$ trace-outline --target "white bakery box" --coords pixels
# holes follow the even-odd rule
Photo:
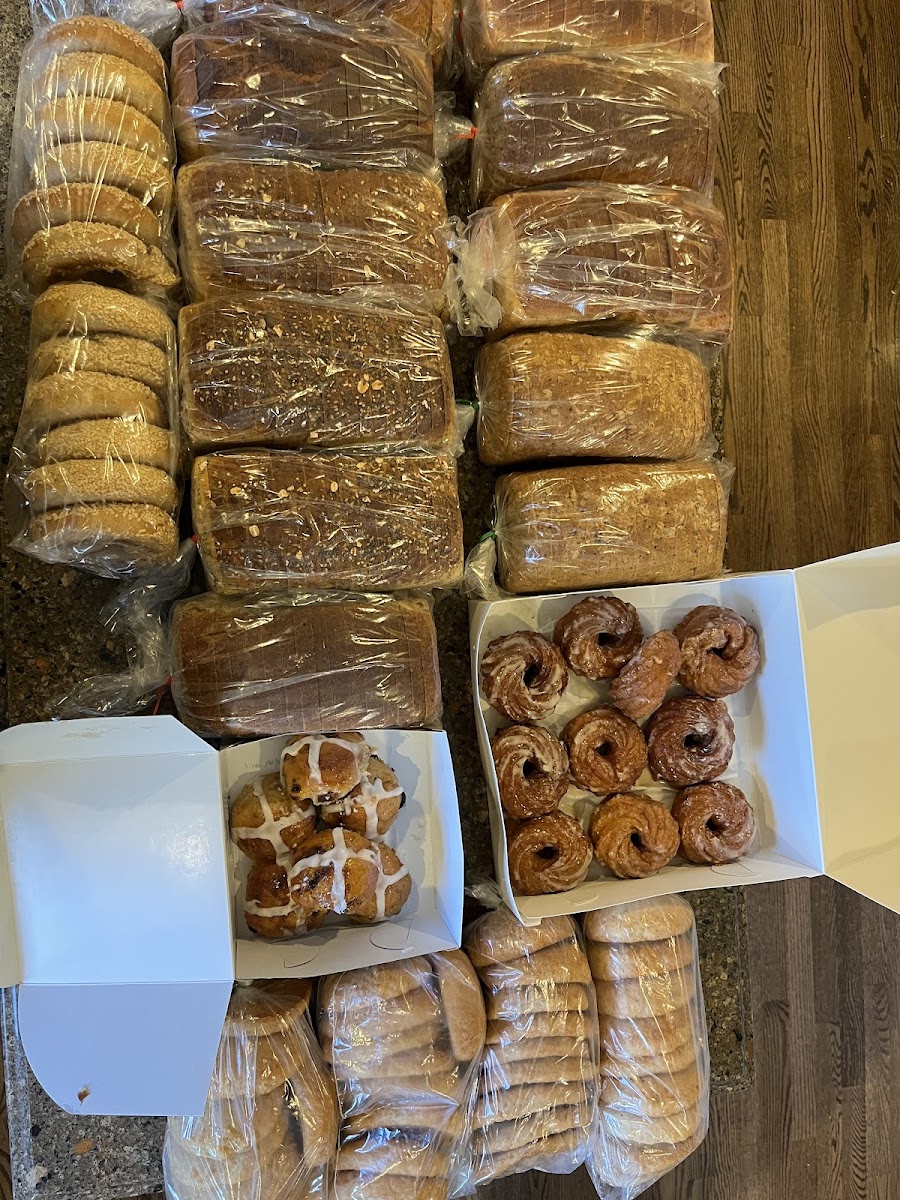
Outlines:
[[[170,716],[93,719],[17,726],[0,733],[0,987],[18,985],[18,1025],[27,1058],[42,1087],[65,1111],[117,1115],[194,1115],[203,1111],[228,1000],[235,979],[315,976],[460,946],[462,918],[463,860],[457,797],[446,734],[412,731],[365,731],[366,740],[397,774],[408,798],[386,841],[395,848],[413,877],[413,893],[400,915],[379,925],[325,926],[301,939],[275,943],[252,937],[243,922],[240,854],[227,836],[226,802],[252,777],[278,768],[285,736],[215,750]]]
[[[488,785],[496,873],[503,899],[525,924],[534,924],[546,916],[587,911],[637,899],[686,891],[827,875],[892,910],[900,912],[900,782],[891,768],[900,736],[900,543],[792,570],[728,576],[716,581],[623,588],[472,603],[469,617],[477,731]],[[556,620],[586,595],[613,594],[631,602],[640,613],[646,634],[673,626],[696,605],[713,604],[734,608],[759,629],[762,664],[744,691],[726,699],[735,727],[735,753],[724,779],[742,788],[755,810],[760,832],[750,855],[731,865],[702,867],[677,859],[653,877],[620,881],[594,861],[585,881],[569,893],[528,897],[514,892],[509,879],[506,838],[489,739],[506,721],[487,704],[480,692],[478,665],[491,639],[524,628],[551,635]],[[608,686],[570,675],[570,683],[553,716],[542,724],[556,734],[576,714],[607,700]],[[572,786],[562,808],[586,819],[597,798]],[[648,771],[634,788],[657,798],[673,798],[674,790],[655,784]]]

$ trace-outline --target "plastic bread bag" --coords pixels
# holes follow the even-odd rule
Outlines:
[[[240,446],[327,449],[373,446],[391,450],[420,449],[458,454],[462,453],[462,419],[455,404],[450,358],[442,322],[431,312],[382,296],[339,299],[282,292],[217,297],[183,308],[178,318],[183,429],[192,452]]]
[[[713,450],[709,372],[718,350],[687,335],[675,338],[666,330],[647,326],[605,334],[599,331],[563,330],[518,333],[483,345],[476,360],[476,391],[478,403],[478,449],[482,462],[494,466],[508,466],[536,460],[584,458],[685,460]]]
[[[608,184],[593,184],[554,190],[521,192],[503,196],[471,218],[466,234],[454,243],[456,295],[450,295],[460,329],[467,334],[496,329],[501,335],[518,329],[613,321],[666,326],[712,341],[726,340],[731,330],[733,279],[729,242],[723,216],[710,202],[695,193]]]
[[[236,159],[207,159],[181,167],[176,184],[182,265],[191,301],[239,291],[295,291],[330,296],[362,291],[371,296],[381,289],[442,314],[447,304],[444,290],[449,264],[449,230],[445,196],[440,183],[422,173],[353,169],[320,172],[292,161],[249,162]]]
[[[597,182],[689,189],[704,195],[712,195],[718,125],[718,65],[686,61],[672,62],[643,58],[595,58],[572,54],[546,54],[518,58],[495,65],[485,77],[475,98],[474,121],[478,133],[473,143],[472,192],[475,199],[490,200],[506,192],[568,183]]]
[[[17,297],[26,301],[54,283],[84,278],[101,281],[141,295],[171,298],[178,282],[172,233],[174,146],[164,64],[157,47],[133,29],[104,17],[78,16],[47,27],[28,44],[22,58],[12,139],[6,224],[9,283]]]
[[[602,1200],[633,1200],[691,1153],[702,1142],[708,1126],[710,1074],[706,1025],[693,912],[682,897],[667,896],[604,909],[584,915],[583,928],[597,999],[601,1047],[599,1122],[588,1163],[591,1177]]]
[[[47,562],[68,564],[111,578],[130,578],[174,561],[178,547],[177,515],[180,501],[180,470],[176,399],[175,330],[167,315],[150,301],[92,283],[55,284],[38,299],[33,310],[27,387],[7,476],[6,505],[12,547]]]
[[[391,22],[425,43],[431,55],[435,74],[445,67],[453,45],[455,18],[455,0],[313,0],[302,5],[294,0],[270,0],[284,7],[295,8],[355,25],[367,25],[377,21]],[[181,0],[185,21],[189,29],[237,13],[252,15],[258,6],[255,0]]]
[[[205,1111],[200,1117],[169,1117],[162,1161],[167,1200],[293,1200],[297,1197],[324,1200],[330,1195],[337,1141],[338,1113],[334,1083],[324,1063],[309,1020],[311,981],[282,979],[235,986],[225,1022]]]
[[[469,1162],[457,1192],[466,1192],[491,1180],[531,1169],[554,1174],[569,1174],[586,1159],[595,1128],[598,1085],[598,1049],[596,1017],[590,971],[577,926],[569,917],[551,918],[534,927],[522,927],[509,911],[503,908],[477,919],[464,933],[464,946],[480,977],[486,995],[487,1036],[472,1124]]]
[[[712,62],[714,55],[714,32],[711,0],[462,0],[461,34],[468,73],[477,79],[493,61],[520,55],[553,52],[618,53],[649,52],[659,56]]]
[[[238,595],[265,590],[315,589],[387,592],[455,586],[463,576],[463,541],[455,459],[443,456],[413,453],[393,456],[260,450],[208,455],[194,460],[192,492],[194,527],[210,588],[221,595]]]
[[[293,732],[297,730],[440,727],[441,695],[436,634],[430,597],[422,594],[397,595],[321,594],[291,592],[284,596],[229,599],[207,594],[182,600],[172,610],[169,633],[172,691],[180,719],[196,732],[212,737],[259,737]]]
[[[457,949],[325,977],[319,985],[319,1033],[323,1051],[336,1079],[342,1118],[335,1184],[335,1200],[445,1200],[466,1152],[465,1131],[478,1080],[478,1067],[485,1040],[485,1010],[477,975],[465,954]]]
[[[94,16],[111,18],[136,30],[162,50],[167,47],[176,35],[181,24],[181,6],[177,0],[29,0],[33,28],[38,31],[49,25],[77,16]]]

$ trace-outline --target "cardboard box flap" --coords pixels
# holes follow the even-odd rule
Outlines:
[[[12,987],[21,981],[21,966],[16,929],[11,885],[2,815],[2,801],[0,801],[0,988]]]
[[[825,870],[828,875],[894,911],[900,911],[900,785],[890,767],[900,719],[900,543],[797,569],[795,579],[799,606]]]

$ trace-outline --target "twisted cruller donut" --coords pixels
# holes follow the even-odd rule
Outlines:
[[[612,706],[608,705],[581,714],[570,721],[563,731],[562,737],[568,749],[570,769],[575,781],[583,788],[600,795],[627,790],[637,781],[647,764],[647,747],[641,730],[633,720]]]
[[[725,771],[731,759],[734,742],[734,727],[726,707],[721,701],[690,696],[669,700],[651,717],[646,729],[649,764],[653,776],[678,788],[712,780]]]
[[[672,815],[681,829],[681,854],[691,862],[699,864],[722,864],[737,861],[749,851],[756,833],[756,820],[753,810],[740,789],[725,782],[713,782],[685,789],[678,794],[673,804]]]
[[[540,633],[523,630],[491,640],[481,662],[481,685],[486,698],[493,708],[514,722],[533,722],[547,716],[554,710],[568,683],[568,673],[564,659],[558,648]]]
[[[656,711],[663,702],[670,686],[678,675],[681,663],[681,651],[677,640],[673,633],[663,630],[654,634],[643,643],[634,655],[623,667],[610,686],[610,701],[634,721],[642,721]]]
[[[554,631],[554,640],[561,649],[567,663],[576,674],[595,680],[613,677],[639,647],[643,634],[639,615],[632,605],[613,596],[585,598],[557,621]]]
[[[508,845],[508,858],[510,877],[515,889],[523,895],[536,895],[554,893],[570,890],[582,882],[590,866],[593,855],[591,844],[578,821],[563,812],[556,812],[511,827]]]
[[[543,729],[531,726],[513,725],[503,729],[492,739],[491,746],[498,782],[501,804],[505,813],[514,819],[527,819],[551,813],[557,809],[568,787],[568,757],[563,743]]]
[[[699,606],[686,615],[674,630],[682,650],[681,681],[688,690],[706,698],[719,698],[739,692],[750,680],[758,667],[760,659],[757,632],[741,615],[731,609],[715,606]]]
[[[665,805],[643,794],[630,792],[625,794],[612,796],[593,811],[589,826],[589,833],[596,858],[619,878],[641,878],[654,874],[669,863],[679,849],[679,827]]]

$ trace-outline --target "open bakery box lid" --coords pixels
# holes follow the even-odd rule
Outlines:
[[[203,1110],[234,978],[308,977],[459,946],[462,932],[463,868],[458,806],[446,734],[414,731],[365,731],[366,740],[394,768],[407,795],[394,844],[413,878],[413,896],[398,916],[376,926],[329,926],[298,940],[269,943],[251,936],[242,922],[242,891],[237,884],[239,853],[228,837],[225,800],[262,771],[277,770],[286,736],[241,743],[218,752],[170,716],[94,719],[15,726],[0,733],[0,986],[18,986],[18,1028],[29,1063],[46,1092],[66,1111],[118,1115],[193,1115]]]
[[[471,644],[477,730],[491,795],[490,814],[498,880],[505,902],[530,925],[548,916],[591,910],[638,899],[681,892],[825,874],[894,911],[900,911],[900,786],[889,767],[900,720],[900,543],[792,570],[728,576],[713,581],[623,588],[472,603]],[[634,605],[645,620],[645,631],[671,627],[696,605],[718,604],[736,609],[760,630],[761,667],[744,692],[728,700],[736,726],[735,777],[723,776],[745,789],[756,811],[760,836],[748,857],[727,866],[703,867],[676,862],[649,878],[619,881],[594,865],[586,880],[570,892],[528,897],[513,891],[506,863],[506,836],[490,752],[490,737],[505,721],[480,694],[478,664],[492,638],[527,627],[551,635],[556,620],[582,598],[600,593],[620,596]],[[554,733],[574,714],[604,700],[588,693],[597,686],[571,676],[572,710],[552,719]],[[654,791],[639,781],[635,790]]]

